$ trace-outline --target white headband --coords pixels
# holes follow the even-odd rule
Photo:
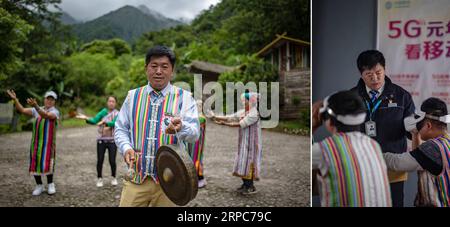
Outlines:
[[[328,96],[324,99],[323,103],[323,107],[319,109],[319,113],[323,113],[326,112],[330,115],[334,117],[340,122],[346,125],[351,125],[353,126],[363,124],[366,118],[366,112],[363,112],[359,114],[358,114],[338,115],[334,113],[332,109],[328,107],[328,102],[329,96]]]
[[[425,112],[418,110],[416,110],[415,113],[410,116],[405,118],[404,120],[405,130],[410,132],[411,131],[417,128],[417,124],[425,118],[427,118],[438,121],[448,124],[450,123],[450,115],[440,116],[442,117],[435,116],[430,114],[426,114]]]
[[[439,121],[443,123],[448,123],[446,124],[450,123],[450,115],[448,115],[440,116],[440,117],[428,114],[426,114],[425,117],[431,119]]]

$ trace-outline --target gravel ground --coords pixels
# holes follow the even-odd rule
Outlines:
[[[248,196],[241,196],[234,191],[241,183],[241,179],[231,175],[234,157],[237,147],[237,129],[208,122],[206,131],[205,170],[205,176],[208,184],[206,188],[200,189],[196,198],[186,206],[310,206],[310,157],[309,153],[310,141],[308,137],[290,135],[263,130],[263,153],[261,175],[261,180],[254,183],[259,193]],[[125,165],[121,156],[117,155],[118,175],[120,179],[118,186],[110,186],[110,168],[106,156],[103,169],[104,181],[104,187],[98,189],[95,184],[96,178],[96,129],[93,125],[81,128],[60,129],[57,133],[57,145],[55,180],[57,193],[51,196],[44,193],[39,196],[31,196],[34,185],[34,179],[28,174],[29,146],[31,139],[31,132],[25,132],[1,135],[0,140],[0,206],[118,206],[122,187],[121,179],[125,171]]]

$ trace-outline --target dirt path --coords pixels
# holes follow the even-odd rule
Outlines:
[[[205,158],[205,174],[208,185],[205,189],[200,189],[198,195],[188,206],[310,206],[310,173],[309,138],[289,135],[263,130],[263,152],[261,176],[261,180],[255,183],[259,193],[249,196],[241,196],[234,191],[241,183],[240,179],[231,175],[234,157],[237,146],[237,129],[218,125],[208,122],[207,129]],[[30,132],[15,133],[0,136],[0,206],[118,206],[120,198],[122,182],[117,186],[110,186],[110,168],[106,156],[104,164],[103,173],[105,180],[105,186],[101,188],[95,187],[96,175],[96,143],[95,139],[96,131],[94,126],[80,128],[62,129],[57,132],[57,155],[55,179],[57,194],[50,196],[44,193],[40,196],[32,196],[31,192],[34,186],[34,180],[28,175],[29,147],[31,136]],[[118,176],[122,177],[125,172],[125,165],[120,155],[117,155]]]

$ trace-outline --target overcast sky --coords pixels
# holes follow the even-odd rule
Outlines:
[[[138,6],[142,4],[146,6],[150,9],[154,10],[170,18],[176,19],[183,18],[191,20],[202,10],[210,7],[208,6],[217,4],[220,0],[63,0],[59,7],[68,13],[77,20],[84,21],[94,19],[111,11],[113,11],[123,6],[127,5]]]

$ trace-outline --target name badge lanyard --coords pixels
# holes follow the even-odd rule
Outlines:
[[[373,116],[375,112],[379,107],[381,103],[381,99],[374,105],[375,106],[371,109],[368,101],[366,99],[366,104],[369,112],[369,116],[370,120],[369,121],[365,123],[366,133],[367,135],[371,137],[375,137],[377,136],[376,129],[376,124],[373,120]]]
[[[370,105],[368,101],[367,100],[365,101],[369,112],[369,117],[370,121],[373,121],[373,116],[375,112],[379,107],[382,101],[381,99],[379,100],[378,101],[372,109],[371,110]]]

